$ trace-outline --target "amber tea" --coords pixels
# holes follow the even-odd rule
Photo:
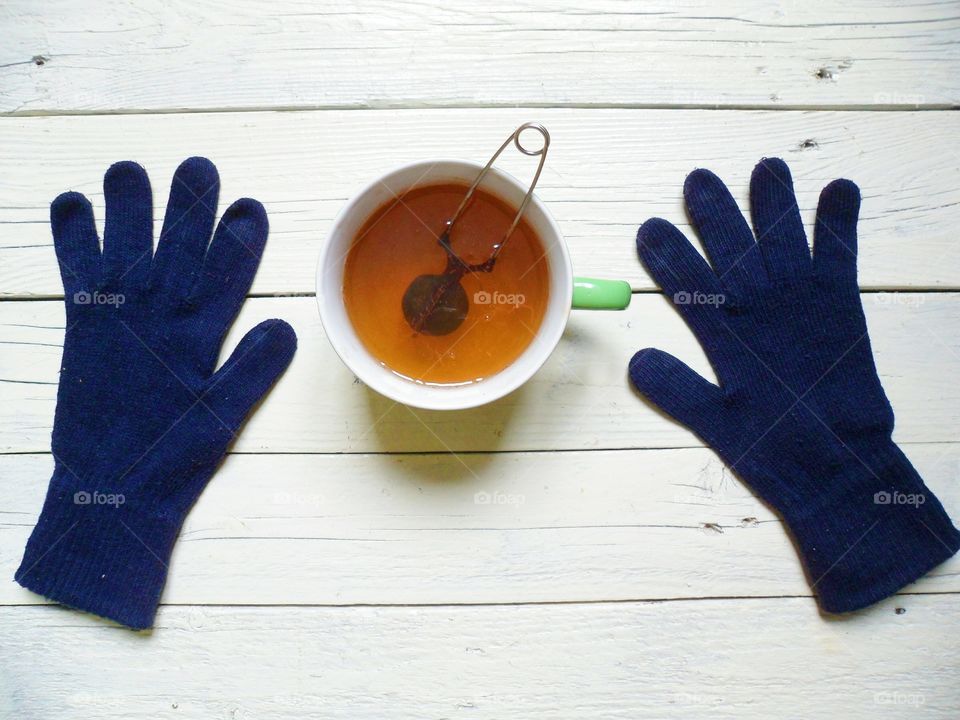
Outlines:
[[[542,241],[523,218],[503,242],[518,209],[478,186],[446,239],[443,232],[469,189],[466,183],[450,182],[417,187],[382,205],[368,218],[354,239],[345,262],[343,289],[345,308],[358,337],[374,358],[390,371],[414,381],[431,384],[464,384],[478,382],[508,367],[524,352],[539,330],[548,302],[550,287],[549,267]]]

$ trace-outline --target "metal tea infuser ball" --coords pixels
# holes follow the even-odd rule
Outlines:
[[[452,333],[462,324],[469,311],[469,300],[460,280],[466,273],[491,272],[499,254],[517,226],[530,200],[543,168],[550,142],[549,132],[539,123],[523,123],[507,138],[489,160],[472,183],[451,219],[447,221],[438,242],[447,255],[447,266],[441,274],[423,274],[414,279],[404,293],[402,304],[405,319],[416,333],[439,336]],[[468,265],[452,250],[450,236],[456,223],[469,203],[477,188],[498,157],[512,141],[522,154],[540,157],[535,174],[511,224],[500,241],[494,245],[491,255],[482,263]],[[541,134],[543,141],[542,147],[532,151],[521,143],[520,136],[526,130],[535,130]]]

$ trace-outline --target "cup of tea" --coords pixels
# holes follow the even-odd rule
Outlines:
[[[534,193],[523,207],[529,189],[508,173],[490,167],[447,235],[443,234],[484,166],[462,160],[437,160],[406,164],[370,183],[348,202],[336,218],[321,253],[317,271],[317,299],[324,330],[341,360],[365,385],[398,402],[423,409],[464,409],[489,403],[517,389],[543,365],[561,339],[571,308],[626,309],[632,293],[627,282],[575,277],[567,247],[555,220]],[[520,207],[523,211],[515,227],[510,229]]]

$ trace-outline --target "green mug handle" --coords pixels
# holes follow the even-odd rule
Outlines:
[[[631,287],[628,282],[620,280],[608,280],[580,277],[575,277],[573,290],[572,307],[576,309],[607,310],[623,310],[629,306],[631,298]]]

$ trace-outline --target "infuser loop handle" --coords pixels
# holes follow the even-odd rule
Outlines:
[[[501,145],[486,164],[469,188],[453,216],[447,223],[444,235],[448,237],[453,227],[468,204],[476,189],[499,156],[512,141],[518,150],[526,156],[539,156],[540,160],[533,178],[513,220],[501,241],[494,246],[493,252],[487,263],[492,263],[520,221],[525,210],[529,203],[542,171],[550,143],[550,135],[544,126],[538,123],[528,122],[519,126]],[[521,141],[521,134],[526,130],[535,130],[542,136],[543,144],[539,149],[532,150],[524,146]]]

